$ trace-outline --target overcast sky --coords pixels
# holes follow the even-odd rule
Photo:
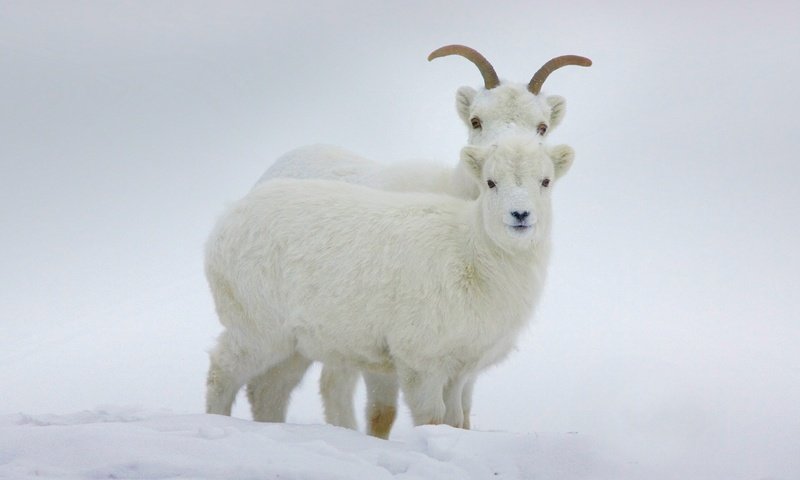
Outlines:
[[[475,424],[480,428],[526,431],[588,430],[630,452],[659,446],[658,461],[679,463],[684,456],[718,457],[717,462],[773,463],[800,473],[792,454],[800,442],[800,298],[798,294],[800,191],[797,78],[800,73],[800,5],[796,2],[437,2],[428,0],[399,2],[0,2],[0,249],[0,382],[17,386],[0,396],[0,411],[69,411],[104,403],[137,403],[200,412],[206,350],[219,330],[202,276],[202,243],[223,206],[244,194],[273,159],[290,149],[308,143],[333,143],[385,162],[422,157],[453,164],[467,137],[453,106],[457,87],[481,85],[475,66],[456,57],[427,62],[426,55],[439,46],[460,42],[482,51],[504,79],[526,82],[541,64],[557,54],[580,54],[595,61],[591,69],[569,67],[552,74],[543,91],[568,98],[567,117],[549,140],[575,147],[575,165],[555,190],[555,249],[547,291],[534,324],[510,360],[477,383]],[[295,421],[321,422],[311,378],[293,413]]]

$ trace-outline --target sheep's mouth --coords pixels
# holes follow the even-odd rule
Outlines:
[[[507,229],[508,229],[510,234],[515,237],[525,237],[529,235],[533,232],[533,225],[523,224],[518,224],[516,225],[506,225]]]

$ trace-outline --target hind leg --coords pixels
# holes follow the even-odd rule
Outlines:
[[[367,430],[369,435],[385,439],[389,437],[390,430],[396,417],[398,393],[399,389],[397,377],[395,374],[385,374],[368,372],[364,372],[364,376],[367,394],[367,416],[368,426]]]
[[[263,345],[255,345],[252,340],[252,336],[225,331],[219,336],[217,345],[210,354],[210,364],[207,380],[206,403],[206,412],[213,414],[230,415],[236,395],[243,385],[260,372],[285,359],[291,352],[265,349]]]
[[[326,423],[355,430],[358,426],[354,415],[353,398],[359,374],[358,370],[347,367],[324,365],[320,379],[320,393],[323,401]]]
[[[298,353],[294,354],[250,380],[247,386],[247,394],[251,407],[253,419],[262,422],[285,422],[290,397],[292,392],[301,381],[310,365],[311,361]]]

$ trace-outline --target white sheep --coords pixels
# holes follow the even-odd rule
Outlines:
[[[566,112],[566,99],[556,95],[541,95],[541,87],[552,72],[564,66],[575,65],[587,67],[593,63],[587,58],[574,55],[559,56],[548,61],[538,70],[527,84],[501,81],[489,61],[474,49],[461,45],[448,45],[435,50],[428,56],[428,61],[450,55],[461,55],[477,66],[484,80],[484,87],[477,90],[467,86],[460,87],[456,94],[456,106],[458,114],[468,129],[468,145],[489,145],[502,135],[532,133],[544,139],[563,119]],[[258,183],[274,178],[313,178],[338,180],[395,191],[426,191],[451,194],[465,198],[475,198],[477,191],[469,175],[451,166],[426,165],[420,162],[387,165],[367,159],[340,147],[325,145],[310,145],[291,151],[276,160],[259,179]]]
[[[477,51],[462,45],[449,45],[433,51],[428,57],[429,61],[443,56],[460,55],[472,61],[478,68],[484,78],[484,87],[477,90],[469,86],[460,87],[456,94],[456,106],[458,114],[468,129],[468,143],[472,145],[487,145],[500,135],[515,133],[525,134],[533,131],[543,138],[562,122],[566,111],[566,101],[563,97],[555,95],[541,95],[541,89],[548,76],[559,68],[570,65],[588,67],[592,65],[591,60],[582,56],[566,55],[553,58],[544,64],[533,76],[527,84],[505,81],[501,81],[490,63]]]
[[[422,192],[443,193],[465,198],[476,198],[478,189],[473,179],[459,168],[428,161],[406,161],[393,164],[384,164],[367,159],[338,146],[318,144],[297,148],[279,157],[258,181],[256,185],[274,178],[319,179],[335,180],[398,192]]]
[[[567,101],[561,96],[540,96],[541,85],[556,68],[568,65],[591,66],[591,60],[573,55],[556,57],[543,65],[527,84],[500,81],[493,67],[479,52],[462,45],[449,45],[436,50],[429,55],[429,60],[449,55],[461,55],[477,66],[484,80],[484,87],[478,90],[468,87],[460,87],[456,96],[456,109],[469,131],[469,144],[488,144],[499,136],[511,133],[533,133],[544,139],[563,119]],[[320,178],[337,180],[389,190],[445,193],[464,198],[476,198],[477,186],[470,174],[461,169],[421,162],[384,165],[362,157],[339,147],[324,145],[313,145],[294,150],[279,158],[264,174],[258,183],[274,178]],[[283,370],[277,369],[253,380],[248,386],[248,396],[255,420],[268,421],[282,418],[292,390],[302,378],[308,363],[298,360]],[[349,428],[357,428],[351,400],[359,374],[356,370],[325,365],[319,385],[327,422]],[[367,372],[364,376],[367,387],[367,431],[372,435],[387,438],[396,414],[398,383],[392,376]],[[473,379],[466,384],[462,408],[469,413]],[[464,426],[469,427],[468,414]]]
[[[206,251],[206,273],[223,330],[212,353],[207,382],[207,412],[228,415],[238,389],[258,376],[270,377],[273,369],[302,373],[310,360],[397,377],[415,424],[464,425],[463,390],[477,372],[503,359],[512,349],[519,332],[530,317],[544,282],[550,248],[551,184],[570,168],[575,154],[568,145],[547,149],[531,137],[510,137],[491,147],[466,146],[460,160],[479,186],[479,197],[471,201],[440,194],[388,192],[351,184],[319,180],[276,179],[257,186],[222,217],[209,238]],[[285,404],[272,413],[280,421],[285,414]]]

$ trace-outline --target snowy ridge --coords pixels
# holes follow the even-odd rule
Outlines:
[[[165,412],[120,408],[105,408],[66,415],[8,415],[0,418],[0,478],[151,479],[191,478],[204,479],[454,479],[561,479],[616,478],[614,469],[593,456],[589,440],[578,434],[525,434],[468,431],[442,426],[417,427],[398,441],[379,440],[353,431],[325,425],[269,424],[213,415],[178,415]]]

